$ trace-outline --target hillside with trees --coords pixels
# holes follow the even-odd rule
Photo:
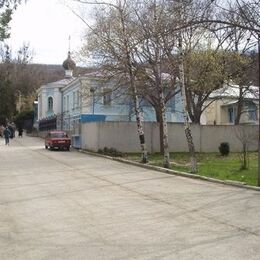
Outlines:
[[[10,46],[4,45],[0,50],[0,100],[1,98],[0,107],[0,124],[5,124],[6,120],[12,120],[17,113],[20,112],[29,111],[33,109],[33,101],[37,99],[37,89],[43,84],[59,80],[65,77],[64,70],[61,64],[59,65],[37,64],[31,64],[32,57],[30,53],[29,47],[25,45],[13,56],[9,47]],[[75,69],[74,76],[84,74],[88,69],[80,67]]]

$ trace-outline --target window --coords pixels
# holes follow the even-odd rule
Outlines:
[[[43,96],[39,95],[38,100],[38,108],[39,118],[43,117],[42,116],[42,97]]]
[[[48,111],[53,111],[53,99],[54,98],[50,97],[48,99]]]
[[[69,112],[69,95],[67,95],[66,98],[66,111]]]
[[[66,97],[63,97],[63,112],[66,112]]]
[[[228,110],[228,119],[229,123],[234,123],[234,118],[235,120],[234,115],[234,108],[233,107],[229,107]]]
[[[78,109],[80,105],[80,93],[78,89],[77,91],[76,94],[77,92],[76,97],[76,105]]]
[[[111,105],[112,97],[112,90],[107,88],[104,88],[103,91],[103,104],[106,105]]]
[[[73,109],[78,109],[79,107],[79,90],[75,91],[73,93]]]
[[[49,136],[51,138],[67,138],[68,137],[66,133],[61,133],[63,132],[59,133],[58,132],[56,133],[50,133]]]
[[[257,108],[255,104],[251,103],[249,104],[248,105],[248,119],[251,121],[256,121],[257,119]]]
[[[76,93],[74,90],[73,95],[73,111],[76,107]]]

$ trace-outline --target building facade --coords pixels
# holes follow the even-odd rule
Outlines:
[[[232,85],[228,85],[224,87],[213,92],[210,96],[208,100],[206,105],[207,107],[203,113],[202,116],[204,124],[211,125],[234,125],[236,117],[240,112],[240,117],[239,124],[259,124],[259,87],[255,86],[242,87],[237,85]],[[239,104],[242,107],[239,110]]]
[[[38,122],[40,123],[53,117],[57,117],[57,127],[62,129],[76,132],[75,127],[79,122],[94,121],[135,121],[135,111],[133,101],[126,88],[123,86],[118,87],[116,81],[111,79],[107,80],[101,72],[97,71],[90,72],[82,76],[74,77],[73,72],[76,63],[71,59],[69,51],[68,58],[63,62],[63,66],[65,73],[65,77],[58,81],[45,84],[40,87],[37,92],[38,96]],[[176,94],[168,103],[166,109],[166,117],[168,122],[183,122],[180,94]],[[144,121],[156,122],[156,117],[154,109],[147,101],[141,99],[141,108]]]

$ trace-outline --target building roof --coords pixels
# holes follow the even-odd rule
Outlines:
[[[41,85],[41,87],[37,89],[37,93],[41,93],[39,92],[43,89],[50,88],[61,88],[67,85],[71,82],[76,79],[75,77],[71,77],[69,78],[65,78],[54,82],[50,82],[44,85]]]
[[[116,75],[112,73],[112,72],[100,70],[96,70],[94,71],[88,72],[84,74],[84,77],[102,78],[111,78]]]
[[[233,101],[235,100],[228,102],[222,104],[221,106],[226,106],[233,105],[238,103],[238,101],[237,100]]]
[[[51,84],[56,85],[67,85],[68,84],[75,79],[77,78],[73,77],[69,77],[71,78],[66,78],[59,80],[55,82],[47,83],[48,85],[50,84],[53,85]]]
[[[209,97],[212,98],[237,98],[239,97],[239,93],[240,87],[239,85],[231,84],[227,85],[226,85],[222,88],[216,90],[211,93]],[[243,95],[244,98],[251,99],[259,99],[259,87],[257,86],[244,86],[246,87],[242,87]]]

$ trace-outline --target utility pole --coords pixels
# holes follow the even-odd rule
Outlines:
[[[260,34],[258,34],[258,67],[258,162],[257,179],[257,186],[260,187]]]
[[[92,113],[94,116],[95,102],[95,89],[96,88],[92,87],[91,86],[90,91],[92,94]]]

